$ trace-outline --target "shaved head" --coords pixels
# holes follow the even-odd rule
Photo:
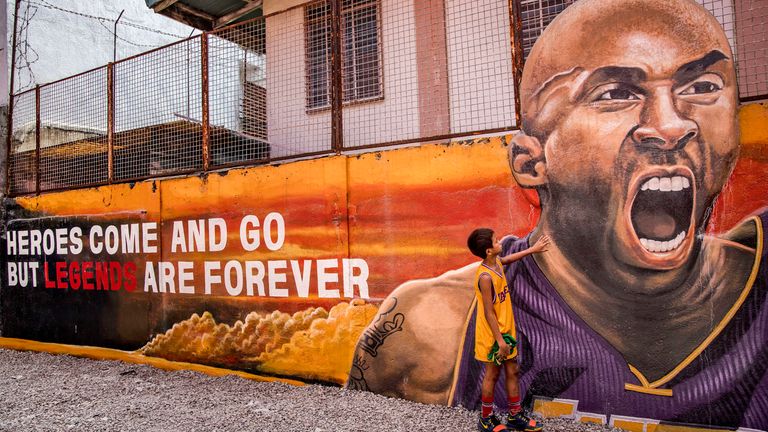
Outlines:
[[[692,0],[580,0],[564,10],[540,36],[526,62],[520,86],[522,131],[514,137],[509,152],[510,167],[519,186],[537,189],[542,211],[538,226],[549,236],[567,259],[591,270],[598,285],[612,286],[618,277],[624,286],[640,292],[686,277],[685,270],[697,257],[712,205],[732,171],[738,157],[737,84],[732,52],[720,23],[706,10]],[[648,271],[666,270],[655,283],[646,284]],[[673,193],[656,200],[657,183]]]
[[[728,58],[733,58],[727,38],[717,20],[704,8],[692,0],[580,0],[566,9],[549,25],[536,42],[526,62],[520,86],[523,130],[530,135],[542,138],[555,127],[558,114],[557,106],[547,106],[544,96],[558,95],[570,99],[574,98],[580,74],[608,64],[623,66],[634,66],[626,63],[628,58],[634,59],[638,66],[657,61],[654,67],[662,67],[665,62],[659,57],[662,53],[653,51],[658,46],[653,39],[673,39],[678,42],[675,47],[677,52],[664,51],[663,55],[679,58],[694,57],[704,46],[719,51]],[[558,85],[559,77],[568,77],[571,86],[563,87]]]

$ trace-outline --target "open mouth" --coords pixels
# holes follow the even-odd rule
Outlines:
[[[644,249],[654,255],[668,255],[680,249],[691,230],[692,215],[694,196],[692,173],[687,170],[679,170],[673,174],[664,174],[645,177],[639,180],[639,187],[632,203],[630,218],[633,229],[637,238]]]

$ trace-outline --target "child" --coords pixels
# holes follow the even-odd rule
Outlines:
[[[480,431],[505,431],[510,429],[531,432],[541,431],[542,427],[540,423],[527,417],[521,410],[517,373],[516,350],[514,346],[516,333],[509,289],[503,271],[503,265],[509,264],[531,254],[545,251],[550,241],[547,235],[541,236],[531,248],[499,258],[503,246],[492,230],[487,228],[480,228],[473,231],[468,239],[468,246],[473,254],[483,259],[477,271],[475,279],[475,293],[477,300],[477,312],[475,334],[475,358],[485,363],[485,374],[482,384],[482,411],[478,426]],[[509,401],[509,412],[506,425],[501,424],[500,420],[492,415],[493,410],[494,390],[502,365],[506,373],[506,385]]]

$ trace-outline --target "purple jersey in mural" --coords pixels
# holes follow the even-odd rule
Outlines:
[[[624,388],[642,388],[643,384],[619,352],[586,324],[563,300],[530,256],[508,266],[506,273],[513,296],[513,304],[519,339],[520,382],[522,394],[578,400],[578,411],[614,415],[621,415],[673,422],[768,429],[768,315],[766,250],[763,246],[753,284],[742,304],[722,330],[700,354],[657,389],[668,395],[649,394]],[[475,408],[479,399],[482,366],[472,359],[473,334],[468,330],[461,371],[453,403]],[[505,240],[502,256],[528,248],[527,238]],[[759,215],[760,233],[764,245],[768,210]],[[503,387],[499,385],[496,392],[497,405],[505,405]]]

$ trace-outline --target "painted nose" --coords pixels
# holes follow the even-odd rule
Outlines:
[[[651,149],[676,150],[683,148],[689,141],[698,135],[698,127],[695,122],[681,115],[674,102],[671,92],[664,92],[660,91],[648,98],[644,107],[640,124],[632,133],[632,137],[638,146]]]

